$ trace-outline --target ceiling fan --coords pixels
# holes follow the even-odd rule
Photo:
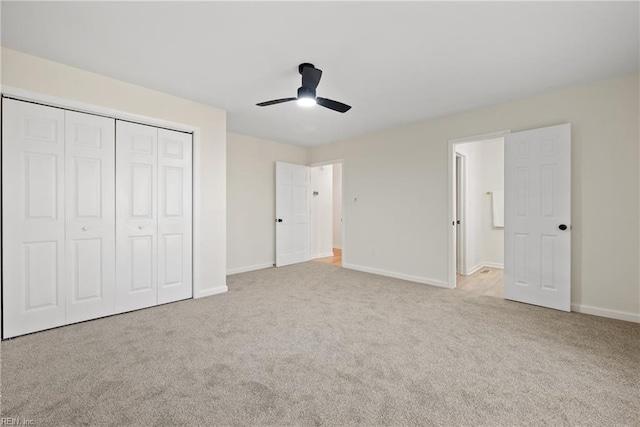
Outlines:
[[[320,81],[323,72],[312,64],[308,63],[301,63],[298,68],[299,72],[302,76],[302,85],[297,92],[297,97],[293,97],[273,100],[259,103],[256,105],[262,107],[297,100],[298,104],[302,106],[311,106],[317,104],[329,109],[343,113],[347,112],[352,107],[343,103],[329,99],[316,96],[316,89]]]

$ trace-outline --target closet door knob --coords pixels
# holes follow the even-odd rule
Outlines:
[[[87,231],[88,228],[85,226],[84,225],[81,229],[83,230],[81,231]]]
[[[568,228],[567,225],[563,224],[560,224],[558,228],[561,230],[563,230],[563,231],[567,229]]]
[[[138,226],[138,229],[141,230],[143,229],[143,226],[139,225],[141,226]]]

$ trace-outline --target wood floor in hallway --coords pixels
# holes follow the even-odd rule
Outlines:
[[[342,265],[342,250],[340,249],[334,248],[333,251],[334,256],[330,257],[320,258],[316,259],[316,261],[340,266]]]
[[[497,268],[484,267],[471,275],[465,276],[457,274],[457,278],[456,289],[464,291],[471,292],[482,295],[502,298],[503,294],[503,269]]]

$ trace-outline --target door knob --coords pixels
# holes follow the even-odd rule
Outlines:
[[[83,230],[81,231],[87,231],[87,227],[85,226],[84,225],[81,229]]]
[[[275,220],[277,221],[275,222],[279,222],[280,223],[284,221],[280,218],[279,218]]]
[[[568,228],[567,225],[563,224],[560,224],[558,228],[561,230],[563,230],[563,231],[567,229]]]
[[[138,226],[138,229],[141,230],[143,229],[143,226],[139,225],[141,226]]]

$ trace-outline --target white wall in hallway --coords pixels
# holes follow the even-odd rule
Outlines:
[[[279,161],[304,165],[307,158],[307,152],[305,148],[269,141],[229,132],[227,136],[227,263],[227,274],[231,274],[273,266],[275,256],[275,162]]]
[[[311,254],[312,258],[332,256],[333,242],[333,165],[325,165],[311,168],[311,182],[310,186],[311,196]]]
[[[498,267],[503,266],[504,258],[504,227],[493,227],[492,214],[492,196],[486,192],[504,191],[504,138],[494,140],[468,143],[456,145],[456,152],[464,155],[466,162],[466,210],[465,221],[466,243],[465,248],[466,274],[471,274],[482,266],[491,266]]]

